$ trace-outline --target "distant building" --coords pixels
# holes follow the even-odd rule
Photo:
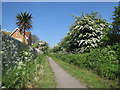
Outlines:
[[[31,32],[25,32],[25,36],[24,37],[24,33],[22,32],[20,32],[19,28],[17,28],[8,36],[10,36],[20,41],[21,42],[23,42],[24,38],[25,37],[25,43],[29,45],[31,45],[32,41],[31,34]]]
[[[12,33],[10,32],[2,32],[5,34],[10,35]]]

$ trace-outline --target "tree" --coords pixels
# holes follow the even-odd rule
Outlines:
[[[0,32],[1,30],[1,23],[0,25]]]
[[[32,35],[32,41],[33,43],[37,43],[39,40],[39,39],[36,35]]]
[[[32,14],[30,14],[26,12],[21,12],[19,15],[18,13],[16,17],[17,21],[16,24],[20,29],[21,34],[23,31],[24,35],[24,41],[22,42],[25,42],[25,32],[26,30],[30,30],[32,27]]]
[[[49,44],[47,42],[43,42],[43,40],[41,46],[40,44],[40,49],[44,54],[48,54]]]
[[[113,21],[112,23],[113,27],[113,31],[112,29],[113,33],[120,33],[120,0],[117,7],[115,7],[115,11],[112,13],[114,13],[113,16]]]
[[[61,47],[59,46],[59,42],[58,44],[54,46],[51,50],[52,53],[59,53],[57,52],[63,51]]]
[[[107,44],[112,45],[116,43],[119,43],[120,41],[120,2],[119,0],[118,6],[115,7],[115,11],[113,13],[113,20],[111,30],[109,34],[108,32],[108,39],[110,40],[107,40]]]
[[[37,49],[38,51],[39,49],[38,53],[40,51],[42,53],[47,54],[49,49],[49,44],[47,42],[39,40],[40,41],[38,41],[35,43],[33,43],[33,47]]]
[[[101,39],[105,36],[105,32],[108,28],[108,24],[109,25],[106,21],[105,19],[101,19],[100,15],[98,15],[98,12],[93,12],[90,14],[86,14],[86,16],[84,16],[83,12],[81,16],[73,16],[75,17],[75,21],[71,26],[69,31],[65,37],[61,42],[61,47],[64,47],[68,53],[69,52],[75,53],[77,52],[81,53],[85,52],[89,52],[91,48],[94,48],[98,47],[100,42],[101,42]]]

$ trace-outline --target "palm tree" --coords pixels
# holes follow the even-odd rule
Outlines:
[[[32,27],[32,14],[25,12],[21,12],[19,15],[18,13],[16,17],[17,21],[16,24],[20,29],[21,34],[23,31],[24,33],[24,42],[25,40],[25,32],[26,30],[30,30]]]

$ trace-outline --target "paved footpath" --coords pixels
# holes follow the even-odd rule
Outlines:
[[[57,88],[85,88],[85,86],[81,84],[78,80],[74,78],[64,70],[57,64],[56,65],[56,61],[55,63],[52,58],[48,57],[49,62],[52,69],[54,73],[54,75],[56,79],[57,84]]]

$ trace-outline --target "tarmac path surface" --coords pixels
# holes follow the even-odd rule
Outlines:
[[[55,78],[57,83],[57,88],[87,88],[85,86],[81,84],[78,80],[73,77],[58,65],[52,58],[48,57],[49,62],[52,69],[54,73]]]

